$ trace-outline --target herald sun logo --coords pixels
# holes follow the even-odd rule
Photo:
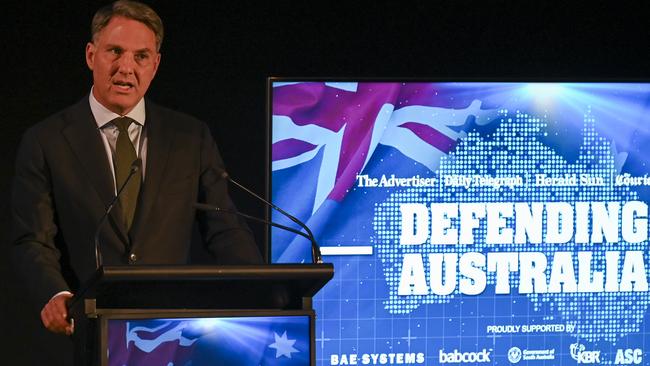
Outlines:
[[[600,364],[600,355],[601,351],[586,351],[585,345],[579,343],[575,343],[570,345],[570,353],[572,358],[577,361],[578,364]]]
[[[619,365],[637,365],[642,363],[643,357],[643,351],[637,348],[635,349],[618,349],[616,355],[614,364]]]

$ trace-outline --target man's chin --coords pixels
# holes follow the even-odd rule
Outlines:
[[[116,95],[108,101],[110,106],[106,106],[108,109],[118,114],[123,115],[131,111],[139,101],[141,97],[134,95]]]

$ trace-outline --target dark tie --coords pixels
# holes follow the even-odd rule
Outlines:
[[[120,189],[129,175],[133,162],[138,158],[132,142],[129,137],[128,128],[130,124],[135,121],[127,117],[120,117],[112,121],[117,127],[119,131],[116,143],[116,150],[114,160],[116,183],[116,189]],[[119,199],[127,229],[130,230],[136,209],[137,202],[141,184],[141,172],[137,171],[124,189]]]

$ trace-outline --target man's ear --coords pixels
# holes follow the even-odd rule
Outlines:
[[[94,58],[96,54],[96,49],[95,45],[91,42],[88,42],[86,46],[85,52],[86,62],[90,70],[93,70],[94,62]]]

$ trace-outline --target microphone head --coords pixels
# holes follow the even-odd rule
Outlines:
[[[142,167],[142,159],[138,158],[131,164],[130,172],[133,174],[139,171]]]

